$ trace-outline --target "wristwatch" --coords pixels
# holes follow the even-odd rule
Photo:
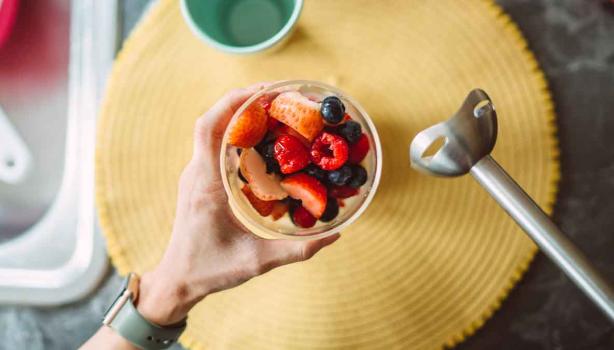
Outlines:
[[[175,342],[186,327],[186,319],[176,324],[168,326],[160,326],[150,322],[143,317],[136,309],[135,304],[138,298],[140,277],[135,273],[129,273],[125,280],[121,291],[118,296],[105,313],[102,323],[112,329],[134,345],[141,349],[165,349],[171,346]]]

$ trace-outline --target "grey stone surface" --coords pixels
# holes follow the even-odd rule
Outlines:
[[[557,110],[563,176],[555,212],[556,221],[590,257],[610,281],[614,281],[614,185],[614,102],[614,5],[608,10],[600,0],[502,0],[498,1],[518,24],[528,40],[549,80]],[[557,349],[564,350],[587,349],[614,349],[614,326],[540,253],[526,275],[492,319],[473,336],[460,345],[458,349]],[[100,316],[115,296],[121,280],[114,272],[110,272],[104,283],[96,293],[83,301],[62,307],[42,308],[11,306],[0,306],[0,349],[75,349],[99,327]],[[124,35],[128,33],[150,1],[146,0],[122,0]]]
[[[614,5],[606,6],[604,1],[560,0],[503,0],[498,1],[519,25],[547,76],[556,105],[561,153],[562,177],[554,217],[561,227],[581,248],[610,281],[614,280],[614,136]],[[490,321],[475,335],[462,344],[458,349],[614,349],[614,327],[572,284],[543,254],[538,254],[529,271]]]

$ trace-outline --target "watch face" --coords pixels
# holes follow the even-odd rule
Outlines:
[[[103,315],[103,320],[109,312],[117,302],[120,297],[122,296],[126,289],[129,283],[130,277],[131,279],[131,274],[130,274],[123,280],[121,289],[116,297],[106,310]]]
[[[124,289],[123,288],[120,292],[104,313],[103,316],[103,321],[106,317],[106,316],[116,303],[118,300],[122,295],[124,291]]]

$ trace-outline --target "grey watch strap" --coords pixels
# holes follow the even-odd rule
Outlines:
[[[113,320],[109,324],[109,326],[130,342],[139,347],[146,350],[153,349],[165,349],[169,347],[174,343],[185,328],[185,323],[172,327],[161,327],[146,320],[136,309],[131,301],[128,301],[118,312]]]
[[[161,326],[151,323],[142,316],[135,307],[132,301],[133,297],[133,293],[128,286],[132,275],[128,275],[123,290],[107,312],[102,323],[108,326],[134,345],[144,350],[165,349],[171,346],[178,338],[186,327],[185,319],[178,324],[167,326]]]

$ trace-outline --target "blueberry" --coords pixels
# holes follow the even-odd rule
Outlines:
[[[274,142],[270,141],[268,142],[262,142],[254,147],[259,154],[266,160],[268,158],[274,158]]]
[[[280,166],[276,159],[274,158],[265,158],[266,170],[267,173],[269,174],[273,173],[281,175],[281,171]]]
[[[267,133],[259,143],[255,146],[254,147],[255,150],[264,157],[265,157],[265,148],[270,147],[269,145],[274,145],[276,138],[274,134],[270,132],[267,132]]]
[[[336,170],[329,172],[328,177],[329,182],[333,184],[333,185],[342,186],[346,184],[350,179],[352,176],[352,169],[349,165],[345,165],[340,168]]]
[[[322,102],[320,112],[325,121],[331,124],[336,124],[342,121],[345,113],[345,107],[343,103],[340,99],[335,96],[327,96]]]
[[[264,159],[265,148],[267,144],[268,143],[260,143],[253,147]]]
[[[267,168],[267,173],[274,173],[281,174],[281,172],[279,164],[275,158],[274,153],[274,141],[270,141],[266,142],[261,142],[253,148],[262,156]]]
[[[327,171],[324,170],[312,164],[310,164],[304,169],[305,173],[315,178],[319,181],[323,183],[325,183],[327,179]]]
[[[357,188],[358,188],[365,184],[367,180],[367,171],[362,166],[358,165],[352,165],[352,170],[351,168],[352,175],[348,182],[347,183],[350,187]]]
[[[338,203],[336,199],[331,197],[328,197],[326,207],[322,215],[319,220],[323,222],[328,222],[332,220],[337,216],[339,212],[339,208]]]
[[[260,143],[266,143],[273,142],[276,140],[277,136],[271,132],[269,131],[268,131],[263,138]]]
[[[243,175],[240,169],[238,171],[238,175],[239,179],[245,183],[249,183],[248,182],[244,176]]]
[[[359,123],[350,120],[343,124],[338,127],[337,132],[343,137],[350,143],[355,143],[360,137],[362,133],[361,126]]]

